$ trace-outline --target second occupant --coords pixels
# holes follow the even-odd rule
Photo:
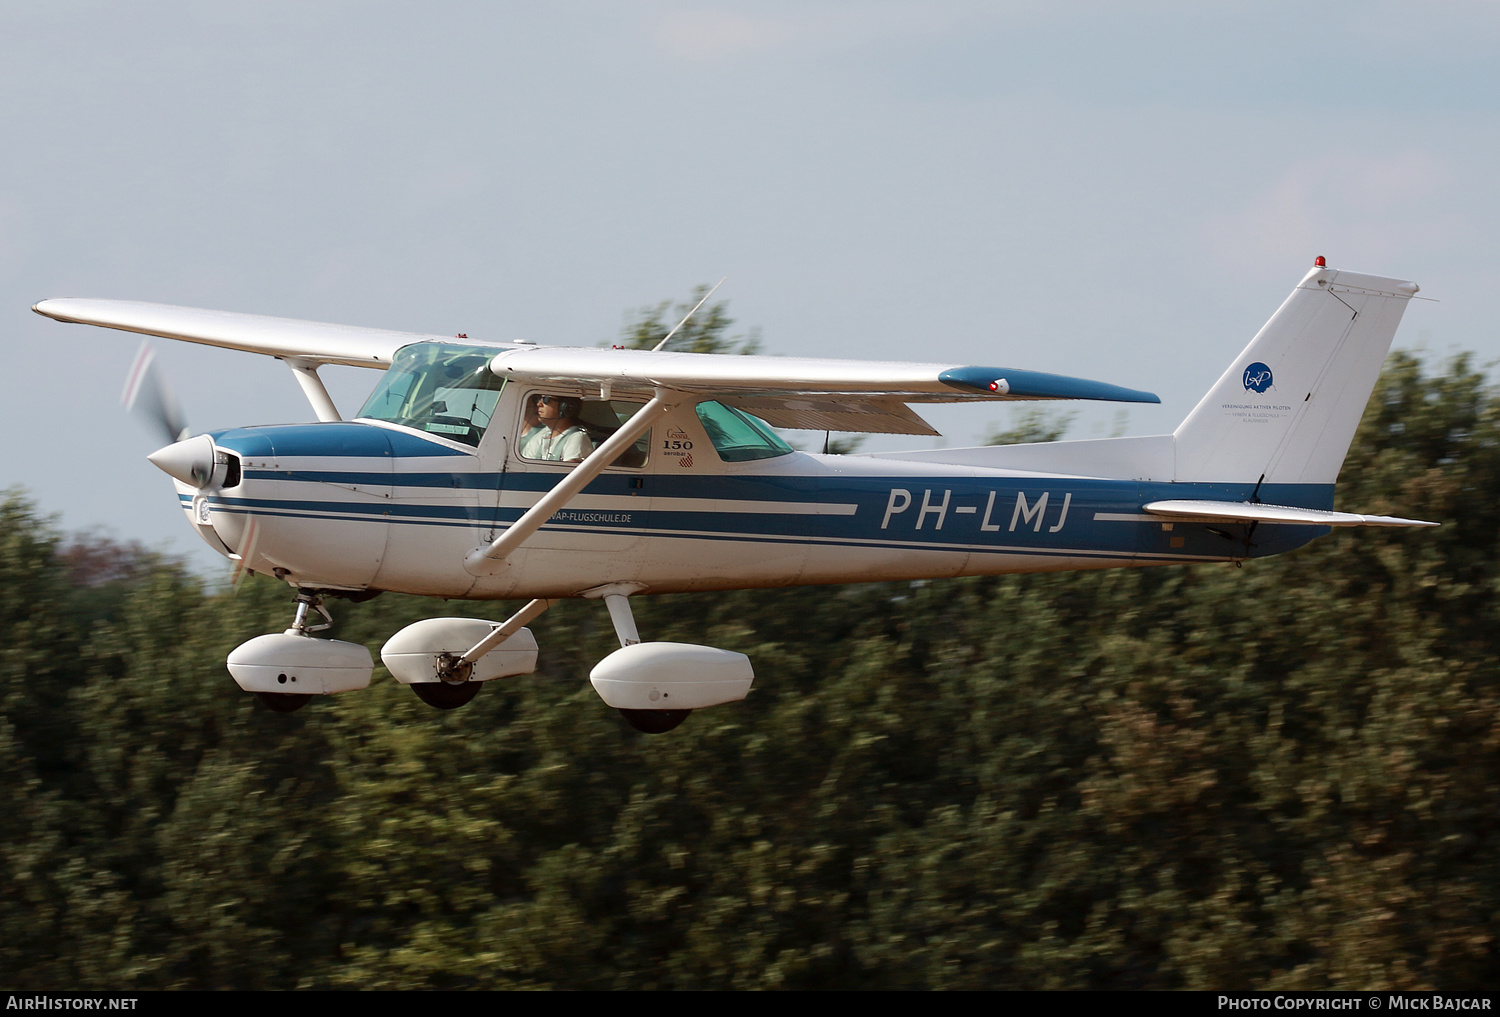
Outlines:
[[[523,434],[519,453],[525,458],[569,462],[579,462],[593,450],[593,444],[585,431],[577,424],[577,415],[581,408],[581,402],[575,398],[544,395],[536,398],[536,414],[540,425]]]

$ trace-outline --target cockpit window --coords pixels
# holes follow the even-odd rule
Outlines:
[[[505,381],[488,370],[494,351],[443,343],[420,343],[402,348],[359,414],[363,418],[388,421],[477,447],[494,413]]]
[[[524,401],[517,445],[518,454],[524,458],[539,460],[576,463],[606,441],[644,404],[619,400],[598,400],[537,392],[528,395]],[[611,462],[612,467],[639,468],[645,466],[649,456],[651,431],[649,430]]]
[[[726,462],[740,462],[771,458],[789,454],[793,451],[769,426],[754,416],[716,401],[708,401],[697,404],[696,409],[698,416],[721,459]]]

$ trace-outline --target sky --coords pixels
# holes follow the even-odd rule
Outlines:
[[[6,2],[0,9],[0,341],[5,360],[0,488],[19,487],[66,531],[98,529],[217,569],[176,508],[171,482],[143,459],[161,442],[118,404],[139,336],[45,320],[29,307],[49,296],[133,299],[441,334],[588,346],[613,340],[639,310],[728,276],[716,299],[773,354],[982,364],[1078,375],[1158,392],[1160,407],[1081,408],[1068,436],[1171,431],[1313,263],[1419,282],[1395,344],[1441,360],[1459,350],[1500,359],[1500,334],[1485,310],[1500,275],[1495,169],[1500,159],[1500,5],[1486,2],[1229,4],[900,0],[501,2]],[[289,371],[273,359],[161,340],[155,349],[194,430],[313,419]],[[1010,420],[1008,408],[969,405],[929,413],[949,446],[968,445]],[[339,408],[352,413],[379,377],[373,370],[324,369]],[[874,438],[864,448],[929,447],[934,439]]]

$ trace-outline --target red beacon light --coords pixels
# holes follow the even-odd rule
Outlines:
[[[1315,267],[1322,268],[1326,267],[1326,261],[1325,257],[1320,255],[1316,257],[1314,263]]]

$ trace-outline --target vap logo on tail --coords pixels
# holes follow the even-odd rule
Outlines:
[[[1273,382],[1273,374],[1268,365],[1260,362],[1255,362],[1246,367],[1243,376],[1243,385],[1246,390],[1262,394],[1270,388]]]

